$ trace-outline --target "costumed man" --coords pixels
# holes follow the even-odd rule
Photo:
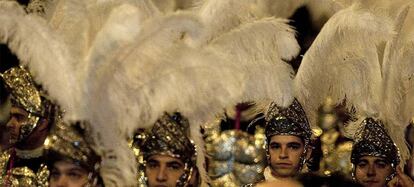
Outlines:
[[[175,113],[171,115],[166,113],[155,123],[151,131],[140,148],[143,155],[144,161],[142,169],[145,175],[145,182],[149,187],[162,186],[174,187],[191,186],[199,186],[200,177],[198,177],[198,170],[196,166],[196,147],[190,139],[187,130],[189,130],[189,123],[181,114]]]
[[[66,125],[62,123],[57,123],[55,127],[52,130],[51,134],[45,143],[47,164],[49,172],[48,182],[50,187],[68,186],[75,187],[84,187],[82,186],[96,187],[103,186],[103,182],[99,174],[100,164],[100,157],[94,152],[86,138],[87,130],[88,129],[78,124],[74,125]]]
[[[353,169],[352,173],[355,180],[359,183],[366,187],[384,187],[396,175],[403,175],[401,169],[396,169],[400,162],[400,157],[398,148],[394,143],[384,127],[383,123],[381,121],[370,118],[366,118],[362,123],[360,129],[356,132],[351,156],[351,161],[353,165]],[[400,181],[408,184],[403,186],[407,186],[409,184],[414,185],[413,181]]]
[[[295,99],[289,107],[285,108],[280,107],[273,103],[270,106],[265,117],[265,121],[266,148],[268,164],[264,172],[265,181],[268,182],[283,180],[289,180],[300,173],[311,153],[311,141],[312,131],[308,121],[306,115],[299,102]],[[255,186],[255,184],[249,184],[245,186]],[[260,182],[256,185],[259,186]]]
[[[1,74],[1,77],[7,89],[10,93],[11,97],[12,106],[10,110],[10,118],[7,124],[7,128],[10,136],[10,148],[2,153],[0,161],[1,177],[0,183],[4,185],[19,186],[30,186],[35,185],[40,186],[44,184],[43,151],[43,144],[49,132],[55,121],[56,108],[37,85],[36,85],[28,71],[22,67],[13,67]]]
[[[412,45],[405,36],[405,22],[408,11],[407,7],[400,8],[396,17],[386,15],[377,10],[387,10],[388,7],[381,5],[373,6],[362,1],[356,1],[349,7],[338,12],[328,20],[311,46],[304,56],[301,65],[295,78],[295,87],[297,94],[304,102],[305,109],[312,122],[316,121],[316,111],[325,98],[331,97],[334,104],[345,104],[346,109],[352,113],[353,120],[346,125],[345,131],[348,136],[354,136],[355,142],[352,149],[351,156],[354,167],[352,172],[357,182],[365,186],[410,186],[414,185],[397,167],[401,160],[402,165],[408,156],[408,149],[406,145],[403,132],[411,118],[414,110],[408,106],[414,95],[411,91],[412,55],[408,49]],[[391,180],[395,182],[387,182]]]

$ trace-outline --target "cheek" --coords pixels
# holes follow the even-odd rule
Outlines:
[[[68,183],[69,185],[67,186],[72,187],[86,186],[88,182],[88,181],[87,177],[83,177],[83,178],[75,180],[69,180]]]
[[[301,149],[297,149],[299,150],[292,150],[289,152],[289,156],[292,162],[299,164],[301,156],[302,156],[303,150]]]
[[[378,174],[381,178],[385,178],[392,174],[392,167],[390,166],[388,166],[384,168],[377,168],[376,170],[377,172],[377,176]]]
[[[280,152],[279,149],[269,149],[269,154],[272,160],[273,159],[277,159],[275,158],[279,157]]]
[[[360,181],[367,176],[367,172],[368,172],[366,168],[363,168],[356,166],[355,173],[355,177],[357,181]]]
[[[147,167],[145,170],[146,178],[147,176],[148,180],[156,179],[155,178],[156,174],[155,169],[152,169]]]
[[[169,176],[168,180],[171,181],[168,183],[173,184],[175,185],[177,181],[177,179],[178,181],[183,174],[184,174],[184,170],[173,170],[169,172]]]

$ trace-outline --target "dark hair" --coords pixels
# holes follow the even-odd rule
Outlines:
[[[346,177],[339,173],[335,173],[330,176],[322,176],[310,173],[305,174],[301,175],[298,177],[298,181],[305,187],[361,187],[363,186]]]

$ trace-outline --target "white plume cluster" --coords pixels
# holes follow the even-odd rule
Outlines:
[[[411,110],[406,108],[410,97],[410,76],[413,64],[410,64],[409,60],[402,60],[410,58],[409,49],[411,44],[401,37],[408,10],[405,6],[400,6],[400,11],[392,17],[392,9],[384,5],[381,6],[377,4],[373,7],[367,7],[368,4],[358,2],[336,13],[325,25],[304,57],[295,79],[295,92],[302,103],[312,124],[315,125],[317,116],[317,109],[326,97],[330,96],[337,103],[346,102],[348,109],[356,109],[356,120],[348,125],[348,134],[353,135],[363,119],[367,117],[372,117],[384,121],[389,134],[400,150],[403,164],[408,155],[408,150],[404,140],[403,131],[410,121],[412,114],[404,115]]]

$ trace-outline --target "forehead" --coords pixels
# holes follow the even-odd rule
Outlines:
[[[374,162],[378,161],[382,161],[386,162],[386,160],[384,158],[376,156],[363,156],[358,160],[363,161]]]
[[[183,163],[180,159],[172,157],[172,156],[165,155],[155,154],[157,155],[153,155],[148,158],[148,160],[151,160],[156,161],[160,163],[166,163],[177,162],[183,164]]]
[[[86,170],[78,165],[72,162],[73,161],[69,161],[63,160],[65,161],[58,161],[53,164],[53,167],[58,170],[60,171],[77,170],[85,171],[86,173]]]
[[[302,139],[296,136],[290,135],[275,135],[271,137],[270,143],[289,144],[287,143],[298,143],[302,144]]]
[[[10,108],[10,112],[12,113],[21,114],[28,114],[28,112],[27,112],[23,109],[19,107],[15,106],[13,106]]]

